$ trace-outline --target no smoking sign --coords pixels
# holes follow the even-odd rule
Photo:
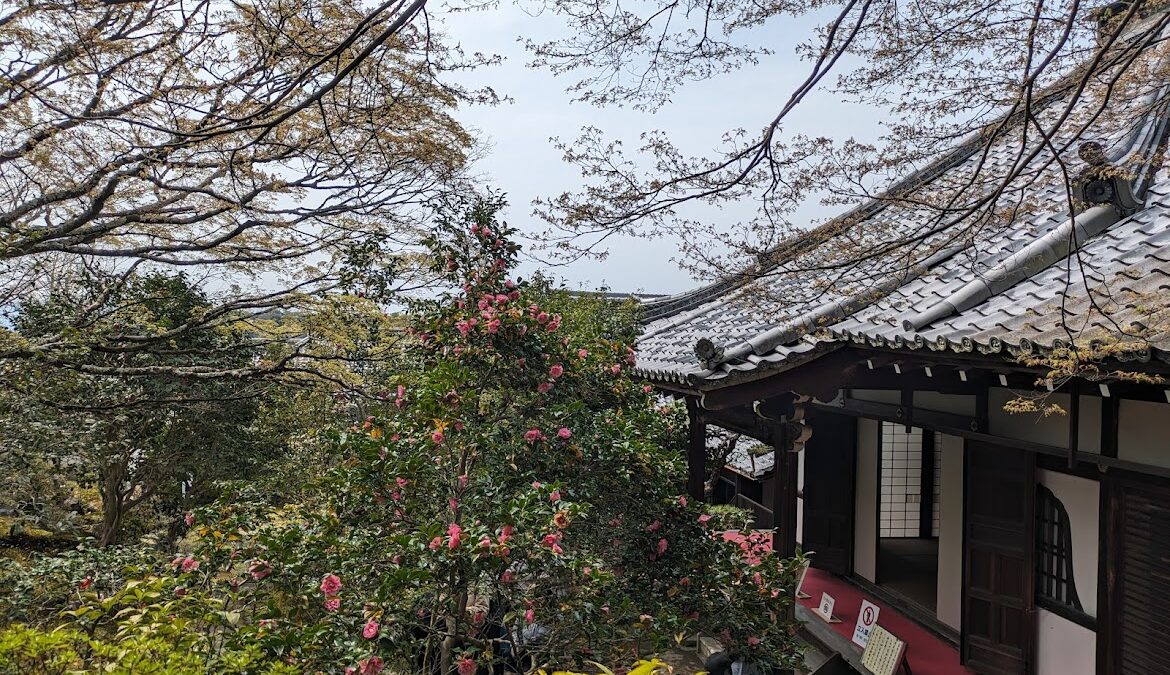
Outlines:
[[[874,627],[876,626],[880,608],[867,600],[863,600],[855,628],[852,638],[852,642],[859,645],[863,648],[867,646]]]

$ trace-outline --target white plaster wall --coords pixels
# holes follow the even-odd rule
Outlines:
[[[958,630],[961,624],[963,549],[963,510],[964,482],[963,478],[964,446],[963,438],[939,434],[938,441],[941,452],[941,470],[939,503],[940,511],[938,578],[936,616],[944,623]]]
[[[1100,448],[1101,426],[1101,398],[1094,396],[1080,396],[1078,451],[1097,454],[1101,452]]]
[[[899,390],[879,390],[851,389],[850,396],[856,399],[874,402],[897,404],[901,403],[901,394]]]
[[[1069,436],[1069,423],[1067,415],[1054,415],[1047,417],[1034,413],[1021,413],[1011,414],[1004,410],[1004,405],[1016,397],[1016,393],[1008,388],[994,387],[989,389],[988,412],[990,433],[1014,439],[1067,448]],[[1051,393],[1046,402],[1059,405],[1068,411],[1070,398],[1068,394]]]
[[[854,530],[854,570],[857,575],[870,581],[875,581],[876,575],[877,517],[875,513],[877,502],[878,472],[878,444],[879,422],[868,419],[857,419],[857,461]]]
[[[1170,467],[1170,404],[1122,399],[1119,405],[1118,442],[1118,458],[1163,467]]]
[[[962,415],[972,416],[976,415],[976,396],[948,394],[928,391],[915,391],[913,400],[915,408]]]
[[[1038,633],[1036,675],[1092,675],[1096,673],[1096,636],[1095,632],[1043,609],[1037,609]]]
[[[797,544],[803,544],[803,524],[804,520],[803,515],[804,503],[803,498],[798,498],[797,503],[797,513],[796,536],[796,540]]]
[[[1099,532],[1099,483],[1085,478],[1042,469],[1037,471],[1037,480],[1051,491],[1063,504],[1068,514],[1071,528],[1071,541],[1073,553],[1073,576],[1076,589],[1084,611],[1091,616],[1096,616]]]
[[[804,486],[805,460],[805,454],[803,451],[798,454],[797,463],[797,491],[798,493],[797,506],[796,542],[801,545],[803,541],[803,512],[804,504],[803,497],[798,496],[803,494]]]

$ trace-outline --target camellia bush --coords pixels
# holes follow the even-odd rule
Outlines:
[[[372,416],[344,423],[331,438],[327,462],[301,468],[312,487],[298,503],[279,502],[244,484],[214,506],[190,515],[190,547],[170,564],[165,583],[151,582],[169,603],[177,593],[209,615],[189,619],[211,637],[200,643],[310,671],[361,673],[497,673],[545,668],[598,671],[589,664],[629,664],[702,633],[717,637],[733,652],[760,666],[794,667],[800,651],[787,612],[801,561],[778,559],[755,537],[729,542],[721,520],[682,495],[684,416],[631,376],[637,307],[553,290],[544,281],[522,281],[509,275],[518,253],[511,230],[495,221],[496,201],[445,207],[429,244],[436,268],[453,291],[411,304],[402,355]],[[117,632],[128,605],[87,592],[70,626],[97,638]]]

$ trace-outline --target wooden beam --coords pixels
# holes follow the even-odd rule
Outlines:
[[[707,440],[706,425],[701,416],[697,399],[690,396],[687,400],[688,419],[689,423],[688,430],[687,464],[688,468],[687,481],[687,491],[690,497],[697,502],[705,500],[705,496]]]
[[[849,350],[829,352],[788,370],[767,377],[704,392],[703,407],[709,410],[718,410],[746,405],[790,392],[812,395],[825,400],[832,399],[837,390],[865,365]]]

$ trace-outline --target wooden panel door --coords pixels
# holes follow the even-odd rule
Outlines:
[[[1118,545],[1114,557],[1120,570],[1116,580],[1117,621],[1106,621],[1104,627],[1117,646],[1118,658],[1110,671],[1126,675],[1155,675],[1165,673],[1170,666],[1170,642],[1166,637],[1170,632],[1170,619],[1164,610],[1170,599],[1170,489],[1163,485],[1119,481],[1116,486],[1120,499],[1121,524],[1114,532]]]
[[[965,567],[962,653],[965,665],[975,673],[999,675],[1025,675],[1030,673],[1035,636],[1033,551],[1035,478],[1034,455],[1019,450],[1002,448],[984,443],[968,442],[966,456],[966,510]]]
[[[812,566],[841,575],[849,574],[852,569],[853,547],[853,531],[856,449],[856,418],[817,411],[809,411],[806,422],[811,425],[813,432],[803,451],[804,470],[802,547],[804,551],[814,552],[811,561]]]

